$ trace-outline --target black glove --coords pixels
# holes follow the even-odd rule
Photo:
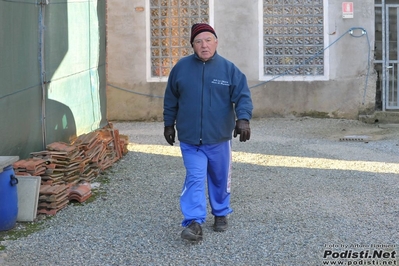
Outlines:
[[[238,133],[240,136],[240,142],[245,142],[245,141],[250,139],[250,129],[249,122],[250,121],[241,119],[236,121],[236,125],[234,131],[234,138],[237,137]]]
[[[164,131],[164,136],[166,140],[169,144],[173,146],[173,144],[175,141],[175,131],[174,126],[165,126]]]

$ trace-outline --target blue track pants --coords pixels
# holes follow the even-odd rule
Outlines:
[[[205,222],[207,213],[207,206],[205,190],[206,185],[205,183],[207,180],[209,200],[213,216],[225,216],[233,211],[230,207],[231,162],[232,160],[231,141],[227,141],[222,143],[207,145],[192,145],[180,142],[181,149],[184,165],[186,169],[186,176],[180,199],[180,205],[183,216],[182,226],[188,226],[193,219],[201,224]]]

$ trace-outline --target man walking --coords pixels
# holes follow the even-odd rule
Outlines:
[[[253,105],[246,77],[233,63],[220,56],[217,52],[218,39],[215,30],[205,22],[192,25],[190,42],[195,54],[183,58],[173,67],[169,76],[164,99],[164,137],[171,146],[175,141],[176,127],[186,173],[185,180],[180,198],[180,205],[183,216],[182,226],[185,227],[181,234],[182,239],[193,241],[202,240],[203,236],[201,224],[205,223],[207,212],[207,207],[205,186],[207,180],[209,201],[214,217],[214,231],[225,231],[228,226],[227,215],[233,211],[230,205],[230,196],[232,152],[231,147],[232,131],[235,138],[239,135],[240,142],[244,142],[250,139],[250,128],[249,121],[252,116]]]

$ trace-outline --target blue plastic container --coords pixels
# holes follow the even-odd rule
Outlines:
[[[4,231],[9,230],[15,227],[18,213],[18,201],[17,188],[18,180],[15,176],[14,170],[13,170],[12,166],[7,166],[0,174],[0,231]]]

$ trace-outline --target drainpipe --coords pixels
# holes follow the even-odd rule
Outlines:
[[[383,80],[382,85],[382,89],[381,93],[382,99],[381,98],[382,104],[382,111],[385,112],[386,110],[386,92],[389,85],[386,81],[387,77],[388,66],[386,58],[386,49],[387,45],[386,43],[387,39],[386,34],[386,15],[385,8],[386,8],[385,4],[385,0],[382,0],[381,2],[382,8],[381,6],[382,16],[382,44],[383,42],[382,51],[383,55],[382,56],[383,61],[382,68],[383,75],[382,80]]]
[[[42,136],[42,141],[43,151],[46,147],[46,143],[47,139],[46,134],[46,99],[47,95],[46,88],[45,69],[44,56],[44,33],[45,25],[44,21],[45,15],[45,6],[48,5],[48,0],[40,0],[39,5],[39,55],[38,57],[40,69],[40,82],[42,90],[41,114]]]

